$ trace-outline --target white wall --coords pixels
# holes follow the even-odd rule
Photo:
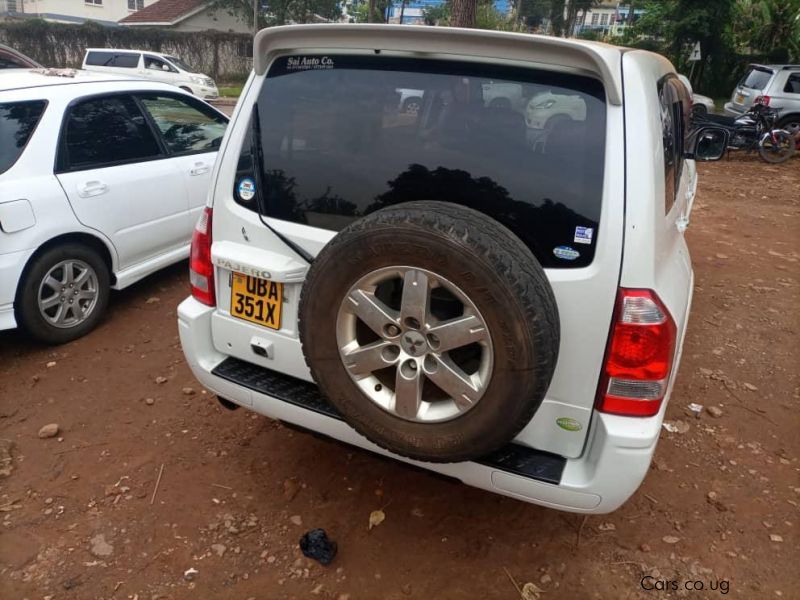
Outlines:
[[[214,30],[226,32],[230,31],[238,33],[252,33],[252,28],[248,23],[228,14],[225,10],[220,10],[212,12],[208,10],[204,10],[179,22],[173,28],[178,31],[185,31],[194,32],[199,31]]]
[[[128,10],[128,0],[102,0],[102,5],[89,4],[84,0],[24,0],[24,13],[30,14],[42,14],[51,20],[57,21],[59,16],[65,17],[64,22],[72,22],[76,19],[115,22],[135,12]],[[158,0],[144,0],[145,8]],[[20,0],[18,6],[23,4]]]

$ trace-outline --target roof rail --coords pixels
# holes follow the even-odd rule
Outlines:
[[[254,70],[257,75],[264,75],[274,56],[288,52],[342,49],[401,51],[421,56],[430,55],[450,55],[517,60],[572,67],[590,72],[603,81],[609,103],[616,105],[622,104],[622,89],[619,63],[621,54],[619,49],[609,45],[536,35],[460,28],[375,24],[312,24],[272,27],[261,30],[254,38]]]

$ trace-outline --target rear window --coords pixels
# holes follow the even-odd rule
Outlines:
[[[268,216],[336,231],[357,218],[386,206],[413,200],[439,200],[469,206],[490,215],[514,231],[527,244],[545,267],[573,267],[589,265],[593,257],[601,209],[605,134],[605,94],[601,82],[591,78],[532,69],[462,62],[351,55],[307,55],[279,58],[270,68],[257,104],[260,123],[261,169],[254,169],[252,137],[244,142],[233,191],[237,202],[255,210],[259,196],[254,197],[248,179],[253,178]]]
[[[110,52],[89,52],[87,56],[85,61],[87,65],[98,66],[113,66],[114,53]]]
[[[138,66],[139,58],[139,54],[111,52],[99,51],[101,52],[89,52],[85,61],[87,65],[98,66],[113,67],[134,68]]]
[[[794,73],[789,76],[786,84],[783,91],[787,93],[800,94],[800,73]]]
[[[763,90],[771,79],[773,72],[770,70],[762,68],[751,68],[751,69],[740,82],[741,86],[757,90]]]
[[[6,103],[0,104],[0,173],[4,173],[18,160],[42,116],[47,103],[43,100]]]

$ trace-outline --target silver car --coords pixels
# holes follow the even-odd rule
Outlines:
[[[725,113],[734,116],[739,116],[751,108],[755,102],[764,104],[778,111],[779,116],[778,127],[793,132],[800,130],[800,65],[768,65],[752,64],[733,92],[730,101],[724,105]]]

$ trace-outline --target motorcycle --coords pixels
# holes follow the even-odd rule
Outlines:
[[[694,116],[694,126],[698,127],[706,124],[724,128],[729,132],[728,150],[745,150],[749,153],[756,151],[763,160],[772,164],[782,163],[789,159],[796,152],[796,141],[790,132],[776,128],[775,124],[778,118],[778,112],[762,104],[754,104],[749,111],[738,117],[732,117],[710,114]]]

